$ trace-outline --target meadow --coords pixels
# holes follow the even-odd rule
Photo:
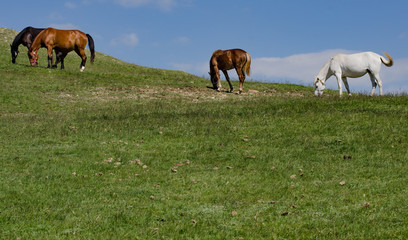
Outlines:
[[[337,91],[328,91],[320,98],[314,97],[312,87],[287,84],[246,82],[241,95],[213,91],[209,80],[183,72],[149,68],[126,63],[97,51],[94,65],[88,62],[84,73],[79,72],[80,57],[71,52],[65,60],[65,70],[46,68],[45,49],[40,50],[39,67],[30,67],[26,53],[21,45],[16,65],[11,63],[9,44],[17,32],[0,27],[0,239],[404,239],[408,238],[408,97],[390,95],[370,97],[362,94],[339,98]],[[237,90],[238,81],[232,83]]]

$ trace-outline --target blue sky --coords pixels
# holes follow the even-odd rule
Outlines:
[[[98,0],[36,1],[21,0],[3,2],[0,12],[0,27],[6,27],[20,31],[27,26],[40,27],[54,27],[64,29],[78,29],[92,35],[95,41],[96,50],[128,62],[150,67],[181,70],[201,76],[207,76],[209,59],[213,51],[219,49],[242,48],[252,55],[252,74],[249,79],[256,81],[295,83],[311,86],[314,78],[327,60],[336,53],[350,53],[364,51],[387,52],[395,59],[395,65],[390,68],[382,66],[381,74],[385,92],[408,91],[408,4],[406,0],[381,1],[377,0],[324,0],[252,0],[200,0]],[[372,86],[367,76],[360,79],[350,79],[349,83],[352,91],[369,91]],[[336,89],[336,81],[334,77],[328,80],[329,87]],[[235,74],[231,73],[233,79],[237,78]]]

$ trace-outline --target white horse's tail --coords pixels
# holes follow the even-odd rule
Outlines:
[[[385,66],[390,67],[393,65],[393,59],[388,53],[384,52],[382,53],[390,60],[388,60],[381,56],[380,58],[382,62]]]

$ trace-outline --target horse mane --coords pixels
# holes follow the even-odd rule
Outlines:
[[[41,47],[41,39],[42,41],[41,37],[44,33],[46,29],[42,31],[35,37],[35,38],[31,46],[31,49],[28,51],[37,50]]]
[[[214,51],[212,55],[213,56],[217,56],[222,54],[223,52],[223,50],[219,49],[215,51]]]
[[[314,84],[319,80],[321,80],[326,81],[328,77],[329,72],[329,68],[331,63],[333,59],[333,57],[329,59],[321,69],[318,74],[315,80]]]
[[[34,28],[30,26],[28,26],[18,33],[13,41],[13,42],[11,45],[12,48],[14,49],[18,48],[19,45],[24,43],[23,42],[22,39],[25,34],[30,33],[35,38],[40,32],[44,30],[44,28]]]
[[[219,49],[215,51],[214,51],[211,57],[210,62],[210,75],[212,76],[213,73],[214,75],[214,70],[212,66],[214,66],[215,63],[213,62],[216,61],[216,57],[217,57],[223,53],[224,52],[220,49]]]
[[[27,27],[25,28],[17,34],[13,41],[13,43],[11,45],[12,48],[16,48],[21,44],[21,40],[22,36],[24,36],[29,29],[33,27]]]

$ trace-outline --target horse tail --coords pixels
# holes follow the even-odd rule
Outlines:
[[[383,53],[389,60],[387,61],[384,57],[380,56],[380,58],[382,62],[385,66],[390,67],[393,65],[393,59],[388,53],[384,52]]]
[[[246,52],[246,61],[243,67],[243,69],[247,76],[249,76],[251,73],[251,66],[250,68],[251,63],[251,59],[250,54]]]
[[[91,55],[91,60],[90,60],[92,64],[94,62],[95,54],[95,50],[94,41],[92,37],[90,36],[92,35],[87,34],[86,35],[88,39],[88,44],[90,49]]]

